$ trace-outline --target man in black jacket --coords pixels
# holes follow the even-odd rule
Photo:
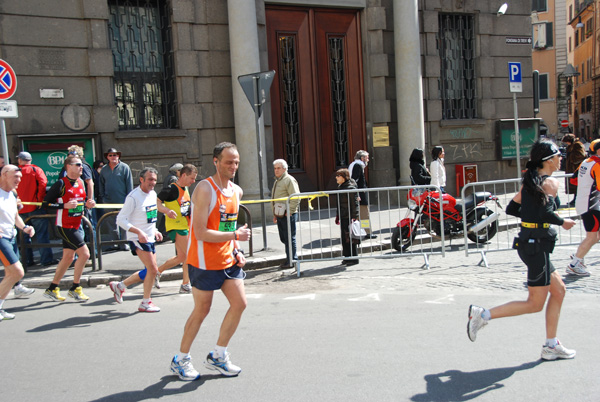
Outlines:
[[[351,175],[351,177],[356,183],[358,189],[366,188],[368,187],[364,172],[364,170],[368,164],[369,160],[369,152],[362,150],[358,150],[355,156],[355,160],[349,165],[348,169]],[[371,231],[369,207],[369,201],[368,192],[365,191],[359,192],[360,214],[361,225],[367,234],[366,239],[370,238],[374,239],[378,236],[372,234]]]

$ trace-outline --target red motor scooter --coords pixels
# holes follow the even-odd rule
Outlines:
[[[407,197],[409,210],[405,218],[400,221],[392,231],[392,247],[399,251],[405,251],[412,243],[415,238],[419,228],[423,228],[427,231],[439,236],[441,235],[440,212],[440,194],[436,191],[430,191],[420,188],[410,190]],[[497,220],[500,215],[486,207],[485,202],[494,201],[502,209],[497,197],[489,192],[477,192],[466,197],[463,201],[465,206],[467,230],[467,238],[476,243],[484,243],[496,235],[498,228]],[[441,200],[443,208],[443,215],[444,235],[450,237],[463,234],[463,205],[459,203],[449,194],[442,194]],[[414,212],[414,217],[409,216]]]

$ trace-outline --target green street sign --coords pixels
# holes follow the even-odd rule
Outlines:
[[[58,180],[58,176],[64,164],[64,161],[67,156],[67,150],[70,145],[80,145],[84,150],[84,159],[91,167],[95,157],[95,148],[93,138],[80,138],[46,139],[23,139],[23,150],[32,154],[32,163],[40,167],[44,172],[48,179],[48,187]]]
[[[516,159],[517,154],[516,147],[514,119],[503,119],[498,122],[499,140],[500,159],[505,160],[512,159]],[[539,123],[540,119],[519,119],[520,155],[522,159],[528,158],[532,146],[539,137]]]

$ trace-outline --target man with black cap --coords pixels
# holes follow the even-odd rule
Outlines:
[[[18,163],[21,170],[22,176],[21,182],[17,189],[18,198],[23,202],[42,202],[46,194],[47,178],[43,170],[32,163],[32,155],[28,152],[20,152],[17,156]],[[39,243],[49,243],[48,220],[44,218],[42,219],[31,219],[28,223],[35,227],[36,238]],[[21,218],[25,221],[28,217],[32,216],[45,214],[47,212],[36,205],[25,205],[19,212]],[[40,264],[46,266],[59,263],[53,257],[53,253],[51,248],[40,248]],[[28,248],[26,252],[27,260],[27,265],[34,265],[33,249]],[[30,243],[31,239],[25,237],[25,241]]]
[[[108,164],[104,166],[100,172],[100,183],[99,187],[100,193],[99,195],[103,202],[109,204],[123,204],[127,195],[133,190],[133,181],[131,171],[128,165],[120,161],[121,153],[114,148],[109,148],[104,157],[108,160]],[[111,226],[111,239],[115,240],[119,238],[118,229],[114,221],[110,220]],[[123,250],[129,250],[129,246],[125,244],[120,248]],[[120,238],[126,238],[123,231]]]

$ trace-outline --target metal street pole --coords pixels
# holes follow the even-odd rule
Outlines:
[[[261,76],[253,76],[254,98],[254,103],[255,121],[257,144],[259,179],[259,192],[261,201],[265,199],[264,195],[262,165],[261,132],[261,127],[260,123],[262,103],[259,91],[259,86],[258,82]],[[260,202],[261,212],[261,217],[264,249],[267,249],[266,220],[264,203]]]
[[[516,92],[513,92],[513,99],[514,115],[515,137],[516,149],[517,165],[518,173],[517,177],[519,178],[523,175],[521,174],[520,149],[520,136],[518,122],[518,114],[517,101]]]
[[[6,129],[4,119],[0,118],[0,131],[4,158],[5,164],[9,164],[10,162],[8,150],[7,141]]]

